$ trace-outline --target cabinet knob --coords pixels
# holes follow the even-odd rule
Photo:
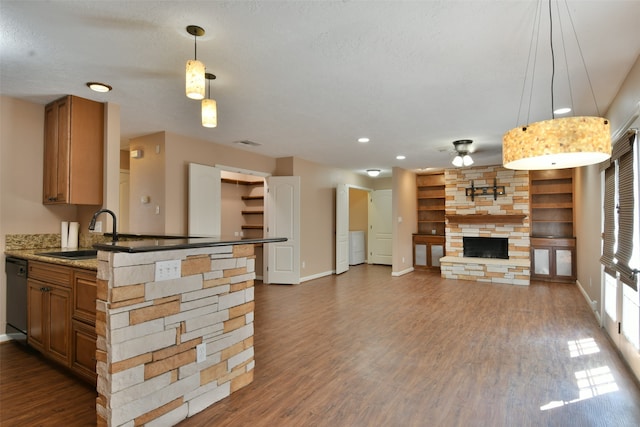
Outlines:
[[[57,197],[50,197],[49,196],[48,201],[57,201]]]

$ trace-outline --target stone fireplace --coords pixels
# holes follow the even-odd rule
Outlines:
[[[445,232],[446,256],[441,259],[441,274],[443,278],[521,285],[528,285],[530,281],[530,241],[528,175],[527,171],[509,170],[498,166],[455,169],[445,170],[446,216],[447,221]],[[464,238],[491,238],[506,239],[507,251],[507,259],[487,257],[465,256],[464,249]],[[495,178],[498,186],[505,186],[505,194],[494,197],[493,193],[473,197],[467,196],[466,188],[471,187],[472,180],[475,187],[492,186]]]

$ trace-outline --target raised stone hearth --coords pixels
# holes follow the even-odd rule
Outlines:
[[[528,177],[528,171],[508,170],[499,166],[445,170],[446,198],[446,256],[441,259],[441,274],[442,278],[521,285],[530,285],[530,241]],[[495,237],[508,238],[508,259],[463,257],[463,237]],[[472,179],[475,186],[493,185],[494,177],[497,181],[497,185],[505,185],[505,194],[497,197],[478,196],[472,201],[470,196],[466,196],[465,188],[470,186]]]

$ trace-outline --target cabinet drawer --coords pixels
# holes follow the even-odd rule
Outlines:
[[[82,320],[92,325],[95,325],[96,310],[96,273],[94,272],[81,270],[74,270],[73,302],[72,315],[74,319]]]
[[[47,263],[43,263],[35,261],[30,261],[28,265],[29,274],[28,272],[28,278],[39,280],[47,283],[56,284],[68,288],[72,287],[71,286],[72,269],[68,267]]]

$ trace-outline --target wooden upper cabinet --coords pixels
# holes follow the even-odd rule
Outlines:
[[[48,104],[45,108],[43,204],[79,204],[102,205],[103,178],[104,104],[74,96],[67,96]]]

